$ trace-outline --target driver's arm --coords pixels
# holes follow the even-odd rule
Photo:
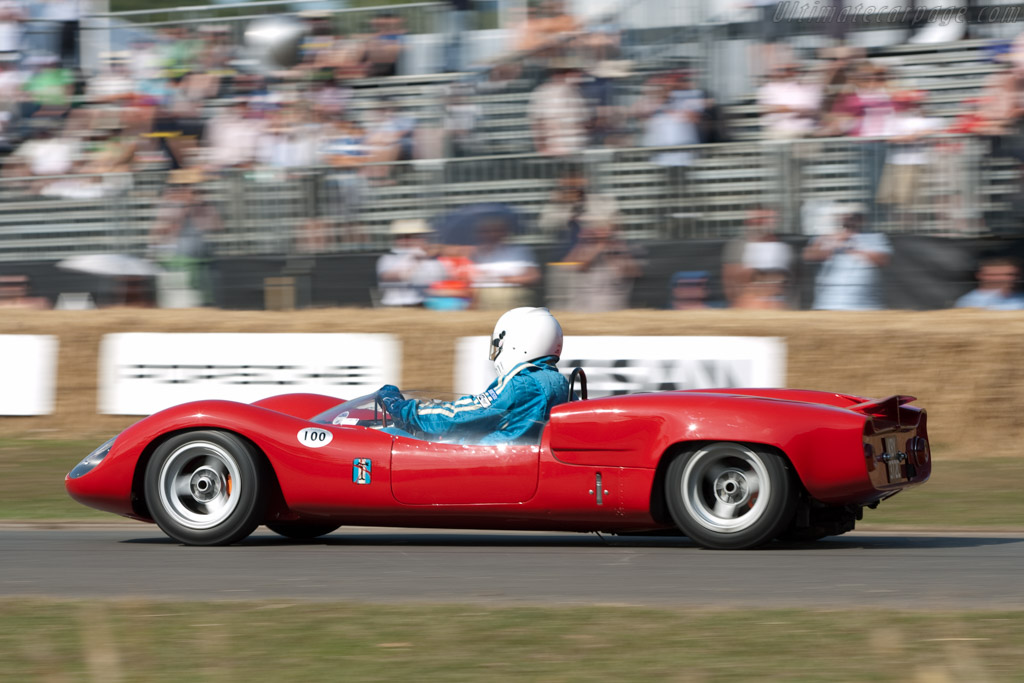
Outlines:
[[[424,402],[413,399],[393,398],[382,393],[382,400],[396,425],[401,428],[433,435],[444,436],[455,430],[468,427],[474,432],[487,432],[495,430],[515,402],[515,393],[510,384],[506,384],[499,393],[492,387],[483,393],[475,396],[465,396],[451,402],[439,401]]]

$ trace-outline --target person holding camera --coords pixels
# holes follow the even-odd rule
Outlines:
[[[882,282],[880,269],[889,263],[892,252],[891,244],[885,234],[863,232],[864,212],[858,209],[844,215],[839,232],[815,238],[805,249],[803,255],[806,261],[823,262],[816,281],[813,309],[818,310],[881,310],[885,308],[882,295]]]
[[[376,267],[378,285],[379,305],[387,307],[418,307],[423,305],[430,285],[448,278],[444,266],[436,258],[429,239],[432,231],[428,223],[421,219],[401,219],[393,222],[391,230],[394,240],[391,250],[378,259]]]
[[[641,261],[627,243],[618,236],[615,215],[586,213],[581,218],[581,230],[577,244],[564,259],[573,269],[568,305],[570,309],[582,312],[605,312],[629,308],[633,282],[642,275]]]

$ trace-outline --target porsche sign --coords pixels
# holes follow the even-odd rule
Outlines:
[[[309,392],[348,398],[371,392],[386,383],[398,383],[401,371],[401,346],[397,338],[387,334],[128,333],[106,335],[101,344],[99,410],[103,413],[129,415],[147,415],[167,407],[194,400],[217,399],[250,402],[278,394]]]

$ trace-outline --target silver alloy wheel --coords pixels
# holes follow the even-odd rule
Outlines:
[[[720,533],[733,533],[742,531],[750,527],[763,517],[771,496],[771,481],[761,455],[738,443],[715,443],[701,449],[688,460],[680,481],[682,501],[691,518],[707,529]]]
[[[218,525],[229,517],[237,505],[242,485],[238,463],[233,455],[223,447],[208,441],[191,441],[177,448],[166,460],[160,470],[158,480],[160,502],[164,510],[179,524],[191,530],[209,529]]]

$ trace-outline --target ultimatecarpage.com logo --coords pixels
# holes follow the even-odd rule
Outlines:
[[[969,20],[976,23],[1014,23],[1024,19],[1024,4],[998,5],[975,8],[969,13],[968,7],[956,5],[941,7],[915,7],[907,0],[907,5],[894,5],[861,3],[846,5],[840,8],[830,1],[815,0],[811,2],[803,2],[796,0],[783,0],[777,4],[772,18],[774,22],[839,23],[904,25],[965,23]]]

